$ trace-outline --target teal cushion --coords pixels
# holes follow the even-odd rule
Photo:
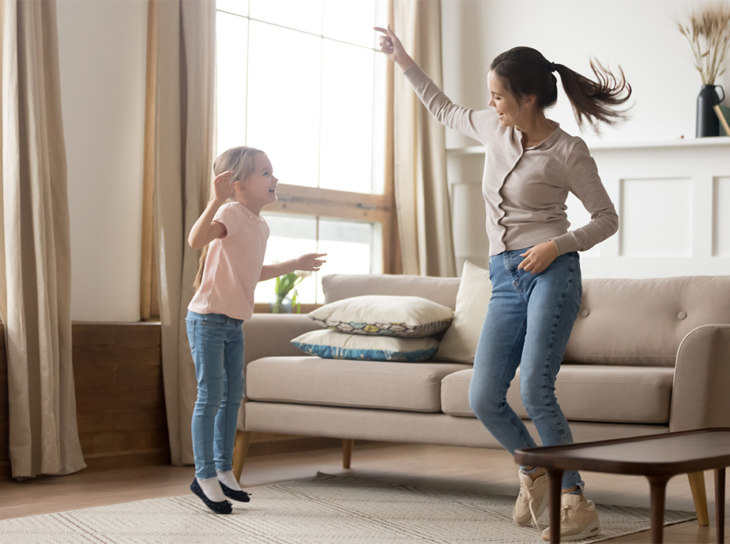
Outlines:
[[[306,333],[292,340],[292,344],[306,353],[328,359],[344,359],[378,361],[411,362],[419,362],[427,360],[438,351],[438,341],[432,338],[403,338],[379,336],[367,336],[351,334],[346,334],[331,330],[320,330]]]

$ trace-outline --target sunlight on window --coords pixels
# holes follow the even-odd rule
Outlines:
[[[245,141],[246,119],[246,75],[248,19],[230,14],[218,12],[217,17],[217,44],[218,128],[217,155],[229,148],[244,145]]]
[[[323,55],[323,83],[322,88],[320,187],[325,188],[367,193],[372,192],[372,174],[373,96],[373,51],[331,41],[325,39]]]
[[[331,274],[363,274],[383,272],[382,257],[382,234],[380,224],[356,221],[279,214],[263,213],[271,232],[267,247],[265,264],[287,261],[308,253],[327,253],[326,262],[319,273],[302,281],[298,289],[301,303],[324,303],[324,296],[321,285],[321,276]],[[268,280],[257,285],[255,296],[256,302],[271,302],[274,296],[275,280]]]
[[[269,22],[279,25],[321,35],[322,25],[322,0],[251,0],[250,13],[252,18]],[[344,4],[349,4],[351,0],[346,0]],[[272,44],[275,48],[278,44]]]
[[[374,47],[374,35],[373,26],[378,25],[377,16],[383,17],[381,22],[387,21],[387,15],[383,16],[376,13],[376,0],[360,0],[356,1],[348,0],[324,0],[323,33],[325,37],[331,38],[368,47]]]
[[[267,153],[281,183],[316,187],[318,180],[318,135],[319,121],[321,38],[311,36],[252,21],[250,28],[249,81],[248,90],[248,126],[247,137],[248,145],[261,149]]]
[[[248,8],[249,0],[216,0],[216,9],[244,16],[248,16]]]
[[[303,254],[316,252],[317,217],[307,217],[288,215],[262,213],[270,229],[270,235],[267,246],[264,264],[270,264],[287,261],[298,257]],[[314,303],[316,296],[316,279],[314,275],[302,281],[297,288],[300,296],[299,301],[303,303]],[[256,288],[255,297],[256,302],[270,302],[274,299],[275,285],[275,279],[259,282]]]
[[[327,262],[318,275],[337,274],[356,274],[383,273],[380,224],[321,218],[319,224],[319,232],[318,253],[327,253]],[[324,298],[321,283],[321,277],[317,280],[317,303],[324,303]]]
[[[245,145],[261,149],[269,155],[277,178],[284,184],[359,193],[384,194],[386,94],[385,89],[386,57],[375,51],[377,38],[372,26],[386,24],[387,0],[218,0],[217,31],[217,146],[219,154],[230,147]],[[382,273],[382,224],[284,213],[263,213],[271,229],[265,263],[286,261],[307,253],[328,253],[327,262],[320,273],[303,281],[298,288],[301,303],[324,303],[320,276],[335,273]],[[267,303],[274,299],[274,279],[257,284],[255,301]]]

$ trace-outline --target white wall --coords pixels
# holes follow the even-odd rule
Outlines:
[[[488,92],[486,74],[493,57],[515,46],[531,46],[542,52],[549,61],[563,64],[587,76],[592,76],[588,56],[593,56],[614,69],[620,64],[634,90],[633,108],[629,121],[613,127],[607,127],[601,139],[605,141],[638,141],[694,137],[696,100],[701,87],[701,78],[693,66],[690,45],[677,29],[676,20],[704,2],[692,0],[442,0],[443,38],[444,90],[455,102],[481,109],[487,108]],[[580,134],[569,104],[559,83],[558,104],[547,115],[560,123],[562,128],[572,134]],[[449,131],[447,148],[476,144]],[[725,73],[717,82],[730,92],[730,73]],[[588,129],[582,136],[589,142],[599,139]]]
[[[62,106],[67,155],[72,255],[72,319],[94,321],[139,321],[140,254],[141,250],[141,209],[146,49],[146,16],[147,4],[145,0],[57,0]]]

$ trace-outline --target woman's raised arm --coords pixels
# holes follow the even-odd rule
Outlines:
[[[453,103],[441,90],[421,69],[405,50],[402,44],[389,25],[387,28],[374,27],[375,31],[381,32],[379,45],[382,52],[405,72],[405,76],[422,102],[439,123],[455,130],[484,144],[499,126],[496,113],[491,110],[476,111]]]

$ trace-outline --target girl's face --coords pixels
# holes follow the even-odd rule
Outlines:
[[[277,201],[276,189],[278,184],[278,180],[273,174],[273,168],[267,156],[263,153],[256,153],[254,159],[254,165],[253,172],[245,180],[237,182],[235,188],[236,200],[241,200],[247,207],[253,211],[267,205]]]
[[[498,114],[500,126],[504,128],[516,125],[523,110],[517,99],[506,87],[503,79],[492,70],[488,71],[488,84],[490,91],[490,99],[488,104],[494,108]]]

